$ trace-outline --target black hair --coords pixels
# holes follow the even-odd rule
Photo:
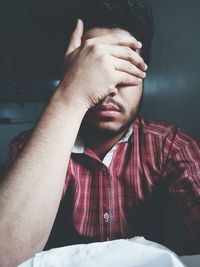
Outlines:
[[[83,20],[85,24],[86,30],[96,27],[115,28],[119,28],[123,29],[127,31],[139,41],[141,42],[143,46],[141,51],[141,55],[146,63],[149,64],[150,54],[150,50],[153,34],[153,19],[152,10],[149,4],[144,0],[82,0],[80,7],[79,13],[79,17]]]

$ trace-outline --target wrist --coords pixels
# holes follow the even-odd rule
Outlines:
[[[89,106],[86,101],[82,100],[80,96],[77,96],[74,94],[69,93],[76,91],[72,88],[70,88],[66,89],[66,86],[63,86],[61,82],[58,87],[54,93],[50,101],[57,105],[59,105],[63,107],[64,109],[69,108],[70,108],[81,115],[84,116],[87,111],[89,108]]]

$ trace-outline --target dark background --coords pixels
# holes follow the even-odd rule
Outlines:
[[[51,81],[60,79],[62,70],[63,54],[69,38],[69,34],[73,27],[72,21],[72,17],[75,1],[71,1],[55,0],[57,1],[47,0],[40,1],[26,0],[11,1],[1,1],[1,36],[0,53],[1,57],[0,68],[0,97],[1,101],[17,101],[19,97],[18,92],[20,91],[22,101],[45,101],[49,95],[49,89],[52,89]]]
[[[2,65],[4,71],[13,76],[25,76],[33,78],[38,77],[36,78],[56,79],[60,78],[61,66],[64,49],[66,47],[70,29],[73,27],[72,22],[72,18],[75,1],[51,0],[45,0],[41,1],[35,0],[21,0],[15,1],[13,0],[9,1],[1,1],[1,23],[2,27],[1,38],[1,55],[3,60]]]
[[[0,104],[0,169],[5,163],[7,154],[9,149],[8,145],[11,139],[21,131],[32,127],[59,81],[62,71],[63,56],[69,37],[70,32],[73,28],[72,19],[74,1],[60,0],[5,0],[0,2]],[[200,122],[199,118],[200,110],[200,74],[199,61],[200,36],[199,32],[200,26],[200,0],[168,0],[164,1],[156,0],[149,0],[153,8],[155,20],[155,34],[152,49],[152,56],[145,85],[144,96],[142,107],[142,111],[146,119],[162,121],[177,125],[196,139],[200,140]],[[176,251],[183,251],[182,241],[178,219],[173,224],[171,218],[176,216],[174,211],[170,212],[166,217],[168,242],[170,247]]]

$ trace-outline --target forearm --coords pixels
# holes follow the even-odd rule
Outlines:
[[[47,240],[53,224],[58,208],[62,193],[66,173],[71,150],[78,132],[79,127],[86,110],[80,106],[76,106],[75,102],[70,104],[70,99],[65,99],[66,103],[60,100],[59,89],[54,95],[35,128],[30,139],[27,143],[16,161],[5,177],[1,184],[0,191],[0,212],[1,216],[0,225],[0,266],[13,266],[31,256],[36,252],[42,250]]]

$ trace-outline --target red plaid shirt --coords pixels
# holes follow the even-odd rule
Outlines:
[[[61,206],[65,207],[60,213],[65,223],[61,223],[58,228],[63,229],[58,238],[68,240],[68,243],[74,243],[110,240],[118,238],[126,238],[138,235],[142,235],[150,239],[161,242],[158,236],[162,231],[161,225],[163,222],[162,216],[164,200],[167,191],[170,194],[174,201],[184,225],[188,236],[195,249],[200,253],[200,147],[195,141],[180,131],[180,129],[163,123],[145,122],[139,115],[134,119],[133,126],[133,133],[127,141],[119,143],[114,151],[109,168],[89,149],[85,148],[83,153],[72,153],[67,172],[65,184],[65,195],[62,200]],[[10,158],[12,162],[27,138],[27,131],[15,138],[11,145]]]

